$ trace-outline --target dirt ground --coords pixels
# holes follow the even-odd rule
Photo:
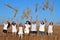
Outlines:
[[[0,25],[0,40],[56,40],[60,40],[60,26],[54,26],[54,34],[52,35],[47,35],[47,26],[45,32],[46,32],[45,35],[41,36],[38,31],[36,32],[38,32],[37,35],[32,36],[32,35],[27,36],[23,36],[23,38],[21,39],[18,37],[18,34],[16,37],[12,35],[11,30],[11,26],[9,29],[8,27],[8,32],[5,36],[5,34],[3,34],[3,27],[4,26]]]

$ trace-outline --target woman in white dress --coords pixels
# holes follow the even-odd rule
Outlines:
[[[12,35],[16,36],[17,31],[16,24],[17,23],[12,22]]]
[[[53,33],[53,22],[50,22],[48,28],[48,35]]]
[[[24,31],[25,40],[27,40],[29,38],[30,28],[30,22],[28,21],[26,21]]]
[[[19,25],[19,31],[18,32],[19,38],[22,38],[23,36],[23,26],[21,22]]]
[[[26,21],[24,31],[25,34],[29,34],[30,30],[30,22],[28,21]]]

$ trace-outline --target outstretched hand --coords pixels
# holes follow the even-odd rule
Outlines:
[[[2,17],[2,23],[4,23],[4,17]]]

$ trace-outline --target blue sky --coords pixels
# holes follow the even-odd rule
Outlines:
[[[53,0],[49,0],[49,3],[52,4],[54,7],[54,9],[52,13],[51,13],[49,9],[45,10],[46,11],[38,10],[36,14],[35,12],[35,4],[38,3],[40,5],[42,5],[42,2],[46,0],[0,0],[0,24],[1,22],[1,17],[4,17],[5,21],[9,19],[6,18],[10,18],[8,17],[13,18],[14,12],[13,10],[8,8],[5,6],[3,5],[5,4],[9,4],[13,7],[18,9],[19,10],[17,15],[16,16],[16,17],[20,23],[21,21],[25,22],[26,20],[30,20],[28,19],[21,20],[23,19],[21,18],[23,10],[25,10],[27,7],[30,8],[31,12],[30,11],[30,16],[31,16],[34,18],[31,20],[35,21],[36,17],[36,15],[38,15],[38,19],[41,20],[43,20],[46,16],[47,21],[51,22],[50,21],[56,22],[60,22],[60,7],[59,3],[60,5],[60,0],[55,0],[55,1],[54,5],[53,5],[52,1]]]

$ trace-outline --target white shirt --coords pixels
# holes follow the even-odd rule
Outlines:
[[[45,31],[45,24],[41,25],[43,24],[40,24],[39,31]]]
[[[48,33],[52,33],[53,31],[53,26],[51,25],[49,25],[48,29]]]
[[[32,31],[37,31],[36,26],[36,24],[32,24],[31,27],[32,25],[31,30]]]
[[[12,25],[12,32],[17,32],[16,25]]]
[[[19,31],[18,34],[23,34],[23,28],[21,27],[19,27]]]
[[[5,24],[4,22],[4,28],[2,29],[7,30],[8,24]]]

